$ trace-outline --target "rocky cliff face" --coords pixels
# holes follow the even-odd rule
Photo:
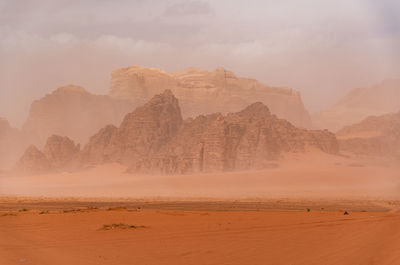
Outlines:
[[[367,88],[354,89],[336,104],[332,107],[319,113],[313,114],[313,125],[317,128],[325,128],[336,131],[346,126],[352,125],[361,121],[369,116],[373,116],[382,115],[395,112],[400,109],[400,79],[388,80],[374,86]]]
[[[43,150],[43,153],[48,160],[54,168],[63,168],[74,159],[80,150],[80,144],[76,145],[72,140],[67,137],[57,136],[59,135],[54,135],[49,137]]]
[[[72,165],[81,167],[112,162],[116,162],[129,166],[129,172],[143,173],[178,174],[228,171],[258,169],[269,167],[271,161],[277,159],[290,152],[306,152],[309,146],[333,154],[338,153],[338,146],[335,135],[327,131],[312,131],[298,128],[286,121],[276,118],[262,102],[255,103],[249,106],[242,111],[225,115],[218,113],[200,116],[183,121],[180,108],[177,99],[169,89],[160,94],[155,96],[147,103],[126,115],[120,127],[110,125],[105,127],[92,137],[82,151],[72,141],[65,137],[53,136],[49,138],[42,152],[33,147],[29,148],[19,162],[19,167],[27,171],[35,172],[68,169]]]
[[[90,138],[88,144],[84,146],[84,148],[80,154],[79,160],[81,165],[90,164],[101,164],[112,161],[111,154],[112,147],[111,142],[112,137],[115,135],[118,129],[115,125],[108,125],[100,130],[100,131]]]
[[[108,126],[92,137],[83,150],[82,160],[90,162],[107,161],[115,161],[128,164],[132,161],[136,161],[142,157],[147,157],[156,154],[164,144],[168,142],[177,133],[181,126],[182,122],[182,118],[178,102],[170,90],[167,90],[162,94],[154,96],[150,101],[143,106],[138,108],[133,112],[126,115],[119,128]]]
[[[380,156],[396,156],[400,158],[400,112],[393,114],[388,114],[380,116],[372,116],[367,118],[361,122],[344,128],[338,131],[337,135],[339,139],[341,150],[359,155]]]
[[[137,172],[171,174],[181,174],[186,173],[243,170],[268,167],[269,161],[278,158],[286,152],[304,152],[308,145],[329,153],[338,153],[338,147],[336,137],[327,131],[311,131],[297,128],[286,121],[282,120],[271,114],[268,108],[263,103],[256,103],[239,112],[226,115],[219,114],[201,115],[194,119],[182,120],[178,101],[168,89],[163,94],[157,95],[142,107],[127,115],[119,128],[108,126],[92,137],[81,153],[80,158],[83,163],[90,163],[119,162],[129,166],[131,172]]]
[[[43,153],[36,146],[32,145],[24,152],[23,156],[20,159],[17,164],[17,169],[22,172],[30,174],[40,174],[49,172],[53,169],[50,162]]]
[[[296,128],[288,122],[271,115],[267,107],[261,103],[255,103],[240,112],[229,114],[225,116],[221,114],[213,114],[205,116],[200,116],[195,119],[186,121],[177,135],[154,156],[134,161],[130,168],[131,172],[149,172],[165,174],[181,174],[188,173],[245,170],[266,168],[271,164],[271,160],[277,159],[287,152],[305,152],[308,145],[330,153],[338,153],[338,146],[335,136],[327,131],[309,131]]]
[[[108,124],[119,125],[126,114],[130,112],[137,106],[145,104],[153,95],[162,93],[166,89],[170,89],[180,100],[182,112],[186,117],[209,113],[220,112],[224,113],[236,111],[244,108],[253,102],[260,101],[269,106],[273,113],[302,127],[308,127],[310,123],[309,116],[302,103],[300,96],[296,91],[286,88],[275,88],[264,85],[252,79],[238,78],[232,72],[219,68],[212,72],[191,68],[174,73],[169,73],[156,69],[140,67],[129,67],[112,71],[111,89],[109,95],[93,95],[81,87],[72,85],[59,88],[40,99],[33,102],[27,119],[20,133],[24,135],[24,144],[19,147],[14,146],[9,148],[17,150],[17,155],[6,161],[7,165],[15,164],[16,160],[30,143],[42,147],[49,136],[54,134],[66,136],[79,143],[83,144],[87,143],[90,137]],[[117,133],[120,137],[113,137],[112,144],[116,149],[106,148],[110,156],[115,156],[117,152],[122,160],[124,156],[118,151],[121,144],[114,142],[130,136],[123,136],[125,130],[120,128]],[[104,159],[103,155],[97,159]],[[126,149],[128,151],[134,147]]]
[[[67,86],[59,88],[52,93],[47,95],[41,99],[33,102],[31,106],[28,118],[23,127],[24,131],[36,137],[34,143],[41,147],[48,137],[54,134],[67,136],[80,143],[86,143],[89,137],[107,124],[119,124],[125,114],[133,110],[132,103],[125,101],[113,99],[107,96],[95,95],[89,93],[79,86]]]
[[[225,113],[237,111],[244,108],[253,102],[260,101],[268,106],[272,113],[276,114],[278,117],[286,119],[296,125],[303,127],[309,127],[311,123],[310,117],[303,104],[299,93],[291,89],[287,88],[270,87],[261,83],[254,79],[240,78],[233,73],[222,68],[218,68],[211,72],[194,68],[189,68],[185,70],[173,73],[169,73],[156,69],[133,66],[132,67],[117,69],[112,72],[110,96],[117,99],[126,99],[134,101],[138,105],[142,104],[150,99],[152,95],[161,93],[166,89],[170,89],[176,96],[179,99],[182,110],[183,116],[188,117],[193,117],[202,114],[207,114],[217,112]]]
[[[43,152],[39,150],[36,146],[31,145],[25,152],[18,162],[17,167],[18,170],[26,173],[37,174],[52,172],[52,171],[67,170],[72,167],[72,163],[78,156],[80,150],[80,146],[75,144],[74,142],[67,137],[53,135],[47,139],[46,143],[44,147]]]

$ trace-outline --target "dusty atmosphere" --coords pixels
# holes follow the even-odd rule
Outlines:
[[[395,0],[279,1],[194,0],[144,1],[66,1],[0,0],[0,265],[111,265],[138,264],[233,265],[400,265],[400,33],[400,2]]]

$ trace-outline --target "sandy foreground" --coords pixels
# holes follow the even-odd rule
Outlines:
[[[133,204],[124,208],[118,207],[107,208],[108,204],[86,207],[71,207],[71,203],[58,201],[37,204],[35,209],[17,210],[18,205],[23,207],[24,203],[17,204],[8,202],[1,205],[0,224],[0,265],[25,264],[46,265],[60,264],[188,264],[274,264],[278,265],[344,264],[400,264],[400,213],[380,211],[371,212],[367,211],[355,212],[349,211],[349,215],[344,215],[342,210],[324,211],[312,204],[310,213],[306,210],[278,211],[257,210],[243,206],[238,210],[224,210],[225,207],[232,207],[235,203],[213,203],[220,205],[209,210],[197,210],[201,202],[192,206],[188,203],[179,210],[165,210],[165,206],[175,204],[170,201],[162,207],[141,202],[140,208]]]
[[[145,176],[124,174],[125,168],[115,164],[106,165],[74,173],[64,173],[36,176],[15,176],[4,174],[0,177],[0,265],[29,264],[39,265],[134,264],[216,264],[327,265],[331,264],[350,265],[400,265],[400,169],[395,165],[370,164],[341,157],[314,156],[307,158],[307,163],[297,159],[261,171],[175,176]]]

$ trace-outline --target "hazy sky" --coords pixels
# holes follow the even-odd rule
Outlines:
[[[400,77],[400,1],[394,0],[242,0],[185,1],[177,0],[86,0],[0,0],[0,115],[7,118],[16,125],[20,125],[25,118],[31,101],[60,86],[71,83],[81,85],[93,93],[107,93],[111,69],[137,64],[172,71],[192,66],[211,70],[219,66],[230,69],[240,76],[253,77],[271,85],[294,87],[301,92],[307,108],[312,111],[320,109],[331,104],[351,88],[373,84],[383,79]]]

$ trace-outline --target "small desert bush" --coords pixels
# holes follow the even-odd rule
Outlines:
[[[111,207],[106,210],[108,211],[124,211],[128,209],[125,207]]]
[[[17,214],[15,213],[5,213],[1,215],[2,217],[9,216],[17,216]]]
[[[147,228],[144,226],[130,225],[122,223],[117,223],[119,224],[113,223],[115,224],[107,224],[103,225],[103,227],[99,229],[102,230],[106,230],[123,229],[130,229]]]

